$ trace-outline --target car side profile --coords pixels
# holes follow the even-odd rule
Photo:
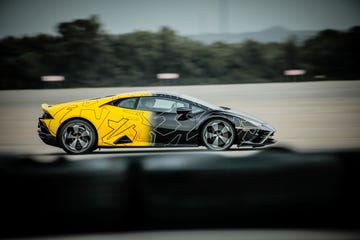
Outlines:
[[[211,150],[219,151],[228,149],[234,145],[259,147],[275,143],[273,137],[275,129],[261,120],[244,113],[233,111],[228,108],[216,106],[199,99],[182,94],[163,92],[141,92],[127,93],[101,98],[75,101],[51,105],[42,104],[43,114],[39,119],[38,132],[39,136],[46,144],[58,147],[71,154],[79,154],[88,153],[98,148],[113,147],[193,147],[204,146]]]

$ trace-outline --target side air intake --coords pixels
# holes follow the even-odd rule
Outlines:
[[[123,136],[118,139],[113,143],[115,144],[121,144],[130,143],[133,141],[130,139],[125,135],[126,136]]]

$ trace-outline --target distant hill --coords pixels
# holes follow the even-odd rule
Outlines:
[[[309,31],[305,30],[297,31],[293,31],[280,26],[276,26],[260,31],[253,32],[235,33],[228,33],[218,34],[214,33],[193,35],[189,35],[188,37],[195,40],[202,42],[206,44],[210,44],[219,41],[226,43],[237,43],[242,42],[248,40],[253,40],[264,43],[271,42],[282,42],[286,41],[289,37],[294,36],[300,42],[305,40],[317,34],[319,31]]]

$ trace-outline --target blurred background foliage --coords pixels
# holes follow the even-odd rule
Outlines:
[[[58,36],[41,34],[36,36],[19,38],[9,37],[0,39],[1,89],[15,89],[38,88],[45,87],[39,78],[44,75],[61,75],[66,77],[61,87],[99,87],[122,86],[151,86],[172,84],[176,85],[242,83],[284,81],[324,79],[360,79],[360,46],[360,27],[356,26],[346,31],[326,30],[320,32],[315,36],[299,43],[296,38],[289,38],[286,42],[278,43],[261,43],[250,40],[235,44],[227,44],[219,42],[208,45],[176,34],[174,30],[164,27],[157,32],[136,31],[132,33],[117,35],[110,35],[103,31],[99,20],[95,15],[89,18],[60,23],[57,27]],[[306,69],[306,75],[301,78],[295,78],[285,77],[283,73],[287,69]],[[156,74],[165,72],[178,73],[181,78],[174,80],[160,80],[156,78]]]

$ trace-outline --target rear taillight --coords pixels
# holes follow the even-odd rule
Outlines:
[[[53,118],[48,112],[44,110],[42,115],[41,115],[40,119],[53,119]]]

